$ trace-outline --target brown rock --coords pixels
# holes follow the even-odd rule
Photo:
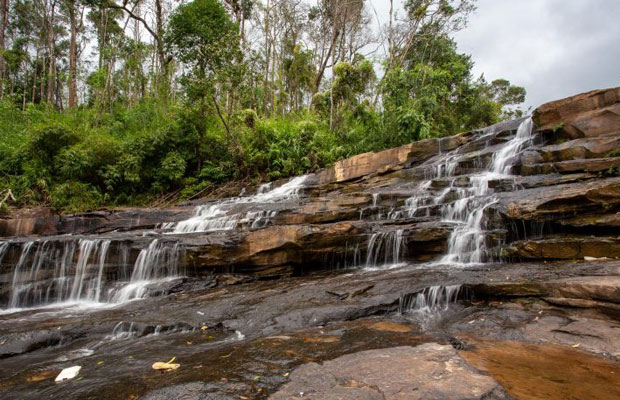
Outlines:
[[[507,193],[500,194],[499,210],[511,219],[520,220],[548,220],[552,218],[565,218],[573,214],[591,212],[597,213],[620,204],[620,178],[616,177],[584,182],[577,182],[568,184],[528,189]]]
[[[609,153],[620,147],[620,137],[614,136],[610,137],[598,137],[577,139],[555,145],[544,146],[536,152],[542,156],[543,161],[549,162],[591,158],[603,158]],[[535,164],[525,162],[525,164]]]
[[[572,137],[598,136],[620,130],[620,118],[618,118],[618,103],[620,103],[620,88],[613,88],[609,89],[598,90],[574,96],[542,105],[534,111],[534,119],[538,127],[542,130],[553,129],[562,126]]]
[[[582,159],[572,160],[550,163],[546,163],[521,166],[521,174],[526,175],[550,174],[557,173],[571,173],[584,171],[585,172],[595,172],[606,171],[620,167],[620,158],[601,158],[599,159]],[[613,171],[611,172],[617,174],[617,172]]]
[[[290,382],[269,398],[274,399],[294,399],[298,398],[322,400],[339,399],[375,399],[380,400],[403,399],[446,400],[469,399],[508,399],[503,390],[491,377],[482,374],[467,365],[451,346],[428,343],[415,347],[400,347],[360,352],[344,356],[320,365],[315,363],[306,364],[296,369],[290,376]]]
[[[584,257],[606,258],[615,258],[620,257],[620,239],[616,238],[586,237],[562,237],[546,239],[515,242],[509,247],[505,249],[505,255],[529,260],[552,259],[579,259],[583,260]]]

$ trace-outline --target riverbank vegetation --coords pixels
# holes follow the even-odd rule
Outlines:
[[[11,190],[15,205],[46,204],[66,213],[108,206],[148,204],[160,198],[187,199],[232,180],[268,181],[309,172],[355,154],[379,150],[430,137],[443,136],[477,128],[519,115],[526,91],[501,78],[489,82],[472,74],[473,60],[458,50],[452,35],[464,27],[475,3],[469,0],[406,0],[402,10],[390,1],[389,15],[382,22],[372,1],[357,0],[199,0],[176,2],[165,0],[0,0],[0,192]]]

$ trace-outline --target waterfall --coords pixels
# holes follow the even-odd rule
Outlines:
[[[290,199],[297,199],[307,179],[307,175],[293,178],[284,184],[272,189],[271,183],[260,185],[256,195],[225,200],[215,204],[196,207],[193,217],[183,221],[163,225],[163,229],[171,229],[173,234],[184,234],[191,233],[234,230],[239,224],[244,224],[253,228],[259,228],[268,225],[269,221],[277,214],[277,210],[251,210],[241,214],[234,211],[236,205],[244,204],[256,207],[262,204],[268,204]]]
[[[438,261],[443,264],[456,265],[478,264],[488,260],[492,239],[491,235],[492,231],[487,224],[486,211],[497,202],[493,189],[489,188],[489,181],[510,178],[514,158],[531,143],[533,123],[531,118],[526,118],[519,124],[515,137],[500,146],[492,155],[488,166],[482,168],[476,162],[474,167],[481,172],[463,173],[459,167],[461,162],[468,160],[460,153],[462,149],[458,148],[448,153],[440,154],[430,162],[432,166],[424,169],[424,178],[413,190],[413,195],[405,200],[404,206],[392,209],[384,216],[379,212],[377,218],[381,220],[398,220],[404,218],[429,217],[437,214],[443,223],[448,223],[456,226],[449,237],[447,254]],[[368,238],[368,254],[365,266],[377,266],[376,262],[382,258],[378,256],[385,235],[375,233]],[[484,141],[493,138],[496,133],[495,127],[489,127],[475,140]],[[378,208],[379,194],[375,193],[373,197],[373,208]],[[399,257],[393,256],[394,262],[401,262]]]
[[[1,265],[5,255],[6,255],[7,252],[10,245],[9,242],[0,242],[0,265]]]
[[[153,240],[146,249],[141,250],[136,260],[128,281],[121,279],[130,275],[124,270],[127,266],[129,256],[126,247],[119,247],[119,259],[121,263],[120,280],[111,280],[106,278],[107,257],[111,244],[111,240],[97,239],[93,240],[81,239],[80,240],[54,241],[33,240],[22,244],[19,258],[13,270],[7,308],[14,309],[63,304],[116,304],[145,297],[151,288],[156,288],[158,284],[180,277],[184,272],[179,266],[181,248],[178,243]],[[9,250],[9,243],[0,243],[0,263]]]
[[[370,237],[368,244],[367,253],[365,264],[365,268],[372,268],[380,265],[399,264],[402,258],[401,256],[404,245],[403,237],[404,235],[404,230],[400,229],[392,231],[373,233]],[[382,263],[378,263],[381,259]]]
[[[424,315],[429,315],[440,311],[444,311],[448,309],[450,304],[455,303],[458,299],[461,287],[460,285],[453,285],[449,286],[432,286],[412,295],[405,295],[400,297],[398,314],[412,313],[416,313]]]
[[[73,264],[75,258],[76,248],[75,241],[65,241],[63,251],[56,247],[54,241],[30,241],[23,244],[20,257],[14,269],[8,308],[18,308],[57,303],[70,302],[97,303],[102,301],[102,289],[105,282],[103,272],[110,243],[110,240],[89,240],[81,239],[79,243],[79,251],[77,261]]]
[[[148,293],[149,289],[157,286],[157,284],[175,279],[180,277],[184,274],[179,268],[180,250],[180,245],[176,242],[172,244],[155,239],[149,244],[148,248],[141,250],[135,262],[130,281],[119,290],[112,294],[111,303],[123,303],[131,300],[144,298]]]
[[[441,263],[452,264],[476,264],[485,262],[488,256],[488,227],[486,226],[485,213],[488,208],[496,203],[497,199],[489,187],[489,181],[508,177],[512,166],[510,163],[519,153],[531,140],[533,122],[531,118],[527,118],[519,125],[515,137],[505,144],[499,151],[494,153],[489,166],[484,172],[469,177],[471,188],[457,188],[459,200],[442,208],[442,218],[444,222],[451,222],[459,224],[449,237],[447,254],[442,258]]]

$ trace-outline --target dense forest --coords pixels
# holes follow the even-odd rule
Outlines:
[[[430,137],[443,136],[481,127],[520,114],[526,91],[501,78],[490,82],[472,74],[473,62],[470,56],[459,52],[452,34],[464,28],[475,7],[474,0],[383,0],[389,7],[389,17],[379,19],[375,2],[359,0],[0,0],[0,208],[7,213],[7,203],[16,206],[44,204],[64,213],[107,206],[136,205],[193,198],[231,181],[259,182],[273,180],[312,171],[346,157],[368,151],[379,150]]]

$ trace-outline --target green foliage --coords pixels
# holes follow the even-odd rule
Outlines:
[[[52,208],[56,210],[76,213],[95,209],[102,205],[103,199],[101,193],[94,187],[86,183],[74,182],[67,182],[54,187],[50,194]]]
[[[620,148],[616,148],[607,154],[607,157],[620,157]]]
[[[46,204],[59,211],[74,212],[105,206],[144,204],[173,191],[186,200],[235,179],[273,180],[314,171],[343,158],[369,151],[377,151],[417,140],[448,135],[480,127],[524,114],[519,108],[526,91],[501,78],[489,83],[472,77],[473,62],[468,55],[459,53],[450,34],[463,26],[473,8],[473,0],[405,0],[406,21],[397,21],[394,30],[408,40],[393,42],[381,72],[377,63],[354,53],[366,36],[369,21],[363,13],[363,0],[347,3],[321,1],[309,9],[290,2],[273,2],[269,10],[263,10],[265,36],[253,37],[259,29],[240,29],[258,3],[253,0],[230,1],[200,0],[178,3],[165,24],[157,25],[157,18],[147,18],[141,26],[155,28],[148,40],[127,34],[137,18],[103,0],[63,3],[53,19],[32,1],[11,2],[9,46],[2,51],[6,67],[0,104],[0,191],[10,188],[21,205]],[[93,46],[96,60],[78,57],[78,88],[85,88],[72,109],[65,93],[69,87],[68,52],[70,9],[78,5],[85,7],[86,25],[81,25],[77,48]],[[48,28],[54,30],[58,42],[52,50],[46,42]]]
[[[214,81],[231,66],[232,61],[239,57],[237,33],[237,28],[228,15],[220,2],[216,0],[195,0],[178,7],[171,17],[165,39],[176,56],[190,67],[191,71],[185,76],[183,81],[191,98],[203,98],[211,91]]]

